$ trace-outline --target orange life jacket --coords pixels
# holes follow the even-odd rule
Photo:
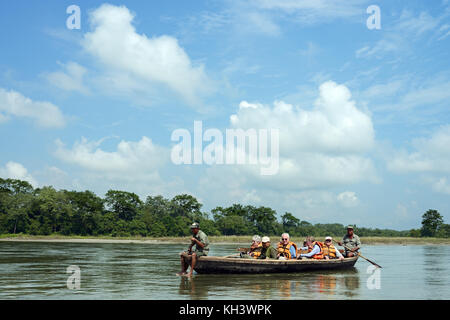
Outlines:
[[[257,259],[261,254],[261,252],[263,247],[262,243],[259,243],[257,247],[253,248],[250,249],[249,254],[252,253],[253,258]]]
[[[319,246],[320,250],[320,252],[312,256],[313,259],[323,259],[323,249],[324,245],[320,242],[319,241],[315,241],[312,245],[308,247],[308,253],[312,251],[316,244]]]
[[[281,242],[279,243],[278,244],[277,252],[282,256],[286,257],[288,259],[294,259],[292,258],[290,250],[291,246],[294,246],[295,250],[296,253],[297,251],[297,247],[295,243],[291,241],[286,245],[283,245],[285,244]]]
[[[337,251],[333,244],[329,245],[331,246],[324,245],[322,249],[323,249],[323,255],[324,257],[327,256],[330,258],[335,258],[337,257],[336,252]]]

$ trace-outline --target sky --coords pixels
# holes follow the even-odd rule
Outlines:
[[[272,207],[279,217],[286,212],[312,223],[341,223],[367,227],[403,230],[420,227],[422,213],[429,209],[437,209],[450,224],[450,2],[446,0],[420,1],[311,0],[183,1],[27,1],[2,2],[0,12],[0,177],[27,180],[35,187],[51,185],[57,189],[90,190],[102,197],[109,189],[136,192],[144,201],[148,195],[170,197],[183,193],[194,195],[202,204],[205,211],[235,203]],[[203,146],[194,145],[194,121],[200,121],[204,133],[209,129],[225,138],[228,129],[267,131],[277,129],[279,169],[272,175],[261,175],[261,163],[229,164],[225,163],[177,164],[173,161],[173,151],[181,140],[172,139],[176,130],[189,131],[192,154],[213,142],[203,136]],[[367,10],[374,5],[378,11]]]

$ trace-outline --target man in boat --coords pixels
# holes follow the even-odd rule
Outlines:
[[[200,229],[198,223],[194,222],[191,226],[191,231],[193,235],[191,238],[191,244],[188,250],[180,253],[181,267],[181,272],[177,275],[185,275],[187,270],[190,264],[191,268],[187,276],[192,276],[195,265],[198,258],[202,256],[207,256],[209,249],[209,243],[207,235],[202,231]],[[196,249],[192,250],[193,246]]]
[[[332,237],[328,236],[325,239],[325,240],[322,250],[323,248],[323,253],[324,259],[335,259],[344,260],[344,258],[343,256],[338,249],[336,249],[332,242]]]
[[[254,235],[252,239],[252,244],[250,248],[248,249],[242,249],[246,251],[242,252],[241,251],[240,257],[243,258],[253,258],[257,259],[260,255],[263,247],[261,240],[261,237],[258,235]]]
[[[307,253],[303,253],[299,255],[299,259],[306,258],[319,259],[323,259],[323,243],[319,242],[320,241],[315,241],[314,237],[310,236],[308,236],[305,240],[305,242],[306,246],[301,250],[307,250]]]
[[[263,247],[260,255],[257,259],[277,259],[277,250],[273,247],[272,247],[270,242],[270,238],[266,236],[265,235],[262,239],[262,243]]]
[[[344,256],[346,257],[350,257],[357,256],[361,245],[361,242],[359,238],[355,233],[354,235],[354,230],[353,226],[349,225],[347,228],[347,234],[343,237],[342,242],[338,242],[339,246],[344,246],[345,250]]]
[[[281,236],[281,240],[278,244],[277,250],[278,254],[277,255],[278,259],[283,260],[296,259],[297,246],[294,242],[290,241],[290,237],[288,233],[283,233]]]

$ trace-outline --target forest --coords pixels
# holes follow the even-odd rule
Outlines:
[[[149,196],[143,201],[135,193],[110,189],[103,198],[90,191],[77,191],[57,190],[50,186],[35,188],[26,181],[0,178],[0,234],[59,235],[102,236],[124,237],[128,236],[161,237],[186,236],[190,234],[190,224],[194,221],[199,222],[202,230],[209,235],[278,235],[287,231],[291,236],[324,235],[340,237],[346,233],[346,226],[339,223],[320,223],[314,224],[301,220],[288,211],[279,216],[276,211],[268,207],[237,204],[227,207],[218,206],[209,212],[202,211],[202,204],[192,195],[185,194],[177,195],[170,200],[160,195]],[[421,228],[403,231],[355,226],[355,233],[361,236],[406,237],[437,237],[448,238],[450,234],[450,225],[446,224],[438,211],[431,209],[424,213]]]

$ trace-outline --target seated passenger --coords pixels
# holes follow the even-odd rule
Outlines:
[[[300,259],[304,258],[323,259],[323,245],[320,241],[315,241],[313,237],[311,236],[310,236],[305,239],[306,248],[302,248],[302,249],[306,249],[307,247],[307,253],[305,254],[300,254],[299,257]]]
[[[257,235],[254,235],[252,239],[252,244],[250,248],[248,249],[244,249],[240,248],[245,251],[243,252],[241,252],[240,257],[243,258],[255,258],[255,259],[259,257],[261,253],[262,248],[263,248],[261,240],[261,237]]]
[[[278,248],[277,249],[278,253],[277,255],[278,259],[285,259],[287,260],[296,258],[297,247],[295,243],[291,241],[288,233],[283,233],[281,236],[281,240],[278,244]]]
[[[325,239],[325,240],[322,250],[323,248],[323,255],[324,259],[337,259],[344,260],[344,258],[343,256],[338,249],[336,249],[332,242],[332,237],[328,236]]]
[[[273,247],[272,247],[270,242],[270,238],[266,236],[265,235],[262,239],[262,243],[263,247],[260,255],[257,259],[277,259],[277,250]]]

